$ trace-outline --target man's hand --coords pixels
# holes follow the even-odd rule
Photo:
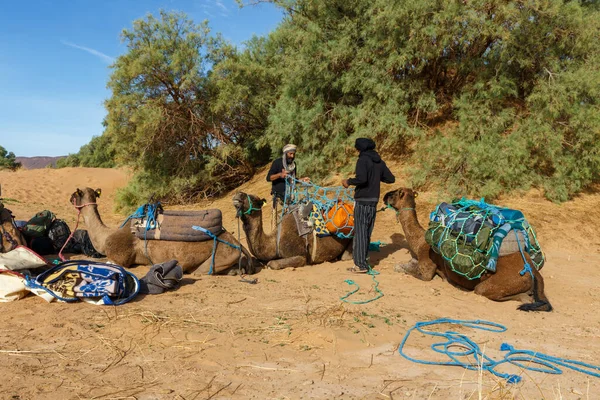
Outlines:
[[[281,176],[281,178],[286,178],[288,176],[288,172],[284,169],[282,169]]]
[[[348,181],[348,179],[343,179],[341,182],[343,187],[346,188],[350,187],[349,186]]]

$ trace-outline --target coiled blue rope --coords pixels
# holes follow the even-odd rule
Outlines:
[[[506,379],[508,383],[518,383],[522,379],[520,375],[502,373],[496,370],[499,365],[509,363],[525,370],[556,374],[562,374],[562,370],[557,366],[560,366],[600,378],[600,367],[578,361],[565,359],[527,350],[519,350],[506,343],[501,344],[500,350],[507,352],[502,359],[497,361],[484,354],[478,345],[465,335],[453,331],[439,332],[423,329],[429,326],[443,324],[454,324],[476,329],[499,333],[507,330],[505,326],[493,322],[482,320],[459,320],[442,318],[426,322],[418,322],[411,328],[407,332],[398,348],[399,354],[411,361],[422,364],[431,365],[444,365],[459,366],[471,370],[485,370],[501,378]],[[416,359],[404,353],[404,347],[410,335],[415,329],[422,334],[445,338],[446,342],[434,343],[431,347],[435,352],[446,355],[450,360],[441,362]],[[467,357],[466,361],[458,359]],[[462,350],[452,350],[458,347]]]

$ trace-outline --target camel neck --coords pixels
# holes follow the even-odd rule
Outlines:
[[[258,211],[243,217],[243,226],[247,239],[248,246],[253,254],[260,260],[270,260],[276,258],[276,234],[271,233],[268,236],[264,231],[262,216],[262,211]]]
[[[103,223],[97,209],[97,204],[85,206],[81,210],[81,215],[83,216],[84,222],[88,230],[88,234],[95,249],[102,254],[106,254],[105,249],[105,245],[106,237],[113,231]]]
[[[419,247],[422,241],[424,241],[425,230],[420,224],[417,217],[416,211],[413,209],[406,208],[400,210],[398,214],[398,218],[401,224],[407,240],[411,250],[416,251]]]

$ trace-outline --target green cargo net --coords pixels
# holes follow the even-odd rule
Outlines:
[[[539,270],[544,262],[544,255],[539,244],[534,230],[520,211],[487,204],[483,199],[479,201],[463,199],[449,203],[440,203],[430,215],[429,227],[425,235],[425,239],[435,252],[441,255],[449,264],[453,271],[470,279],[477,279],[486,271],[495,272],[500,250],[503,240],[507,237],[516,239],[518,246],[527,268],[528,265],[523,252],[527,252],[535,268]]]

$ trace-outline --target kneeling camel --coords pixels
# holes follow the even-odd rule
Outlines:
[[[78,189],[72,195],[70,201],[82,214],[92,243],[99,252],[106,255],[110,260],[124,267],[129,267],[136,264],[160,263],[171,260],[176,259],[185,273],[194,272],[204,274],[209,273],[212,260],[213,246],[213,240],[194,242],[155,240],[150,240],[146,242],[132,234],[128,224],[119,229],[111,229],[103,223],[98,212],[97,199],[100,195],[100,189],[86,188],[82,190]],[[229,270],[233,272],[238,265],[240,251],[223,243],[218,243],[214,260],[213,273],[218,274]],[[238,246],[242,246],[231,233],[224,231],[218,238]],[[254,273],[251,256],[245,248],[241,247],[246,260],[246,273]]]
[[[535,268],[531,268],[533,277],[529,273],[521,274],[524,264],[523,258],[519,252],[498,257],[495,273],[484,273],[480,278],[470,280],[453,271],[443,257],[432,250],[425,240],[425,231],[418,222],[415,206],[416,193],[412,189],[404,188],[388,192],[384,197],[384,203],[395,209],[405,234],[413,258],[409,263],[402,265],[401,269],[408,274],[425,281],[432,280],[436,273],[445,278],[453,285],[466,290],[474,290],[475,293],[496,301],[508,300],[509,297],[523,293],[533,292],[534,303],[523,304],[517,308],[524,311],[551,311],[552,307],[544,293],[544,281],[541,274]],[[529,264],[534,265],[526,253],[525,258]]]
[[[242,222],[249,249],[256,258],[267,263],[267,267],[273,269],[280,269],[292,267],[301,267],[307,264],[317,264],[332,261],[339,258],[347,249],[352,239],[342,239],[335,236],[318,237],[313,233],[303,237],[299,235],[295,219],[291,213],[285,214],[277,230],[268,234],[264,233],[262,217],[262,207],[267,201],[239,191],[233,198],[233,203]]]

